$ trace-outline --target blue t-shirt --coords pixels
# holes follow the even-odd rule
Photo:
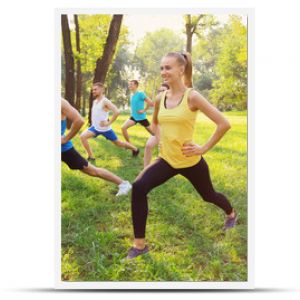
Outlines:
[[[144,92],[138,91],[136,93],[131,96],[130,100],[131,112],[131,116],[136,120],[142,120],[146,119],[146,113],[140,114],[139,115],[138,110],[143,110],[144,108],[144,101],[147,97]]]
[[[66,142],[68,143],[62,144],[61,145],[61,152],[63,152],[67,151],[73,147],[73,145],[71,141]],[[63,136],[65,132],[67,126],[67,122],[65,118],[64,120],[61,120],[61,136]]]

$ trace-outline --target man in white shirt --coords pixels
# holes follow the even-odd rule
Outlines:
[[[88,142],[88,138],[96,137],[100,135],[104,136],[108,140],[109,140],[114,144],[119,147],[132,150],[133,156],[137,156],[139,152],[139,149],[130,143],[126,142],[120,141],[115,133],[111,127],[111,125],[117,118],[119,114],[118,108],[108,99],[104,95],[104,86],[101,82],[97,82],[93,84],[92,91],[93,96],[95,99],[93,102],[91,120],[92,118],[92,126],[82,133],[80,137],[82,143],[88,154],[88,161],[94,161],[95,157],[92,151]],[[114,113],[109,121],[109,111]]]
[[[84,120],[76,109],[70,105],[68,101],[64,99],[61,99],[61,160],[68,165],[71,170],[79,170],[87,175],[100,178],[118,185],[119,189],[116,196],[126,195],[131,189],[131,185],[128,181],[124,181],[123,179],[109,171],[103,168],[97,168],[91,164],[81,156],[79,152],[76,151],[71,140],[78,132],[84,123]],[[71,124],[70,130],[66,134],[67,124],[67,119]]]

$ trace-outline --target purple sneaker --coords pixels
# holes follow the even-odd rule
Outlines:
[[[138,256],[149,252],[149,250],[148,246],[145,246],[145,248],[141,250],[134,247],[132,247],[130,248],[127,256],[126,259],[132,259]]]
[[[227,217],[225,221],[225,223],[223,229],[225,231],[232,228],[236,225],[238,217],[237,213],[235,211],[235,216],[233,218]]]

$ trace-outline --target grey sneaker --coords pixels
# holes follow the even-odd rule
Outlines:
[[[129,250],[128,254],[126,258],[127,259],[129,260],[134,258],[138,256],[149,252],[149,250],[148,246],[145,246],[145,248],[141,250],[134,247],[131,247]]]
[[[225,231],[232,228],[236,225],[238,217],[237,213],[235,211],[235,216],[233,218],[227,217],[225,221],[225,223],[223,229]]]

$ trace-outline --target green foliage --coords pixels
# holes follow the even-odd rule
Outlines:
[[[166,28],[162,28],[154,32],[150,32],[146,33],[144,38],[138,45],[135,54],[134,58],[133,63],[138,69],[139,73],[143,76],[144,80],[144,90],[153,97],[156,93],[157,87],[160,86],[161,82],[160,74],[159,70],[161,58],[169,52],[178,51],[182,51],[183,47],[183,42],[179,36],[171,30]]]
[[[198,39],[193,51],[194,75],[194,84],[195,88],[206,94],[209,100],[222,110],[226,110],[234,108],[242,110],[247,108],[247,28],[242,24],[240,16],[231,15],[227,24],[223,25],[208,27]]]
[[[193,32],[193,34],[195,34],[200,38],[207,34],[207,31],[210,31],[214,29],[219,23],[214,15],[208,14],[202,14],[198,15],[184,15],[184,21],[186,26],[190,27]]]
[[[111,15],[85,15],[78,15],[79,26],[80,30],[80,36],[81,52],[80,54],[76,53],[76,58],[81,60],[83,73],[90,72],[95,69],[95,63],[98,58],[102,56],[108,32],[109,26],[111,19]],[[72,31],[73,35],[73,47],[75,44],[75,34],[74,30]]]
[[[62,280],[65,281],[76,281],[79,275],[79,267],[77,263],[74,259],[74,252],[72,248],[71,248],[64,250],[62,253],[62,270],[61,268]]]
[[[133,55],[129,51],[127,47],[123,46],[124,47],[120,47],[116,55],[115,60],[109,73],[107,80],[107,87],[108,85],[107,94],[108,98],[112,100],[114,104],[120,107],[124,108],[128,102],[129,94],[128,85],[128,81],[132,78],[128,78],[127,70],[133,66],[131,64]]]
[[[151,252],[130,262],[123,260],[132,244],[133,236],[130,202],[130,196],[125,196],[119,199],[114,196],[118,189],[114,184],[88,176],[78,171],[70,171],[66,165],[62,163],[62,280],[78,281],[247,281],[247,132],[246,128],[247,117],[245,112],[231,112],[225,114],[233,127],[224,137],[205,157],[210,169],[211,176],[216,190],[225,194],[239,213],[239,225],[225,234],[221,230],[224,219],[222,211],[211,204],[204,202],[189,182],[181,176],[177,176],[149,192],[149,214],[147,224],[147,239]],[[139,158],[133,159],[130,151],[118,148],[103,138],[91,139],[90,143],[97,158],[97,165],[107,169],[132,182],[141,171],[143,163],[143,151],[148,135],[144,128],[138,125],[128,129],[133,142],[142,150]],[[207,140],[215,129],[215,125],[207,118],[200,114],[196,123],[195,141],[201,145]],[[120,115],[113,127],[121,140],[121,125],[128,117],[128,113]],[[75,148],[85,156],[78,134],[74,139]],[[153,156],[157,155],[156,148]]]
[[[101,58],[102,56],[107,37],[112,15],[90,15],[84,14],[82,15],[78,15],[79,26],[80,30],[80,53],[77,52],[76,48],[75,27],[71,25],[72,44],[75,61],[80,59],[81,65],[81,70],[83,79],[82,92],[85,99],[89,98],[92,83],[97,59]],[[129,43],[128,38],[128,30],[126,26],[122,25],[115,56]],[[115,74],[119,69],[111,69],[110,67],[106,84],[108,87],[117,75]]]
[[[231,16],[228,24],[226,24],[220,40],[220,52],[217,58],[216,69],[217,79],[213,81],[213,88],[210,94],[211,101],[218,106],[225,106],[232,105],[239,109],[247,109],[247,29],[241,22],[240,18],[236,16]]]
[[[194,38],[196,42],[193,47],[193,59],[194,73],[193,80],[195,88],[222,110],[238,109],[242,110],[247,108],[247,29],[238,16],[232,14],[226,24],[219,24],[213,15],[191,15],[191,24],[196,26]],[[169,29],[162,28],[154,32],[145,33],[144,39],[140,40],[134,54],[129,46],[130,45],[128,28],[123,23],[114,59],[110,67],[106,81],[109,96],[119,108],[126,108],[128,97],[127,81],[134,78],[139,79],[141,83],[140,87],[150,98],[154,97],[161,82],[159,67],[161,58],[167,53],[173,51],[182,51],[185,43],[181,36]],[[83,80],[82,96],[86,103],[89,97],[97,58],[101,58],[106,40],[111,19],[111,15],[78,15],[79,22],[81,45],[81,54],[77,53],[75,39],[75,28],[71,25],[72,43],[75,60],[81,60]],[[62,67],[62,90],[64,89],[65,71]],[[64,58],[62,54],[62,66],[64,65]],[[73,22],[72,17],[69,22]]]
[[[201,91],[206,90],[212,90],[212,83],[217,77],[215,70],[215,64],[220,51],[220,41],[221,27],[208,27],[205,33],[200,36],[198,34],[198,39],[196,44],[193,49],[194,80],[194,84],[195,88]]]

